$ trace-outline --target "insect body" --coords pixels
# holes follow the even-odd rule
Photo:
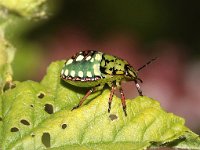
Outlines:
[[[125,116],[127,116],[126,109],[126,103],[124,94],[121,86],[121,82],[124,81],[134,81],[136,85],[136,87],[140,96],[142,96],[142,92],[138,83],[138,81],[142,82],[142,81],[137,75],[138,71],[133,68],[128,62],[115,56],[110,55],[97,51],[89,50],[87,51],[82,51],[77,53],[65,62],[65,64],[61,72],[61,78],[67,82],[73,85],[80,87],[86,87],[91,88],[81,100],[77,106],[72,109],[74,109],[78,108],[91,93],[100,90],[102,90],[105,84],[109,84],[107,85],[112,88],[111,89],[110,96],[108,102],[108,112],[110,112],[111,108],[112,99],[114,92],[116,88],[119,89],[119,90],[121,94],[121,98],[123,109]],[[143,68],[153,60],[153,59],[145,65],[139,69]]]

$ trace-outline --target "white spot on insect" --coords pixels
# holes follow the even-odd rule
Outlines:
[[[95,64],[93,65],[94,73],[96,76],[101,76],[100,68],[100,64]]]
[[[73,59],[69,59],[66,64],[67,65],[71,64],[73,61]]]
[[[87,71],[87,77],[92,77],[92,73],[89,71]]]
[[[94,62],[94,58],[93,57],[90,61],[90,62]]]
[[[64,73],[66,77],[67,75],[68,77],[68,69],[66,69]],[[64,71],[64,70],[63,69],[63,71]]]
[[[62,68],[61,74],[62,76],[64,72],[64,68],[63,70]]]
[[[83,55],[79,55],[76,59],[76,61],[80,61],[85,57]]]
[[[88,56],[86,59],[87,61],[91,59],[91,56]]]
[[[137,83],[136,82],[136,86],[139,90],[140,89],[140,85]]]
[[[74,77],[75,77],[75,71],[73,69],[70,73],[71,76]]]
[[[83,71],[79,71],[78,74],[78,76],[82,78],[83,76]]]
[[[98,54],[97,55],[96,53],[95,60],[100,61],[102,59],[102,55]]]

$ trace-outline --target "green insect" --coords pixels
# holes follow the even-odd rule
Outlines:
[[[108,102],[108,111],[110,114],[112,100],[115,89],[119,89],[121,96],[121,100],[125,116],[127,116],[126,107],[126,103],[124,93],[121,86],[121,82],[124,81],[134,81],[138,92],[140,96],[143,96],[142,92],[138,83],[138,81],[142,83],[142,81],[138,76],[138,71],[145,67],[157,58],[153,59],[138,69],[136,70],[126,61],[115,56],[109,55],[101,52],[99,51],[89,50],[87,51],[81,51],[77,53],[65,62],[65,64],[61,72],[61,78],[67,82],[75,86],[82,87],[86,87],[91,88],[86,94],[80,101],[78,105],[72,109],[72,110],[77,108],[81,106],[82,104],[91,93],[100,90],[102,90],[105,84],[112,88],[111,89],[110,96]]]

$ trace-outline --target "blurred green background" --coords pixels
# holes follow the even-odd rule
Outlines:
[[[95,1],[91,0],[85,1],[81,0],[77,1],[69,0],[49,0],[49,17],[41,21],[36,20],[19,19],[16,24],[9,28],[9,33],[7,36],[17,49],[16,56],[13,63],[14,79],[22,81],[30,79],[40,81],[45,74],[47,66],[53,61],[67,59],[79,50],[94,49],[118,56],[129,61],[134,67],[138,68],[153,57],[158,56],[159,58],[156,62],[147,68],[141,71],[140,75],[144,82],[142,88],[145,94],[151,97],[158,99],[163,107],[170,111],[187,119],[186,123],[190,128],[199,133],[200,119],[200,113],[199,109],[200,101],[200,37],[200,1],[173,0],[166,0],[160,1],[138,0],[126,1],[112,0],[108,1],[104,0],[99,0]],[[135,97],[137,94],[132,82],[124,85],[127,98]]]

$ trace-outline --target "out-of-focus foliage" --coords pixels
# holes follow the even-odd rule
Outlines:
[[[45,3],[47,0],[1,0],[0,2],[0,6],[6,7],[5,8],[9,11],[15,13],[24,17],[31,18],[36,18],[34,17],[41,18],[46,17],[47,13],[46,15],[47,4],[46,6]]]
[[[39,19],[43,19],[47,18],[49,14],[48,11],[51,10],[50,4],[48,5],[46,1],[47,0],[30,0],[26,1],[22,0],[14,1],[16,0],[0,0],[0,27],[2,35],[8,40],[9,40],[12,45],[12,47],[15,47],[19,52],[17,53],[13,63],[12,64],[15,76],[15,78],[19,79],[24,79],[24,77],[30,77],[36,74],[37,67],[41,61],[41,57],[43,54],[41,49],[38,44],[39,43],[33,43],[27,40],[26,35],[30,30],[36,27],[43,22],[39,22]],[[28,70],[27,72],[22,74],[24,70]]]
[[[12,71],[11,62],[13,61],[15,52],[15,48],[6,40],[5,39],[3,33],[3,32],[0,28],[0,93],[4,92],[3,91],[3,89],[6,83],[8,83],[12,81],[12,76],[13,72]]]

